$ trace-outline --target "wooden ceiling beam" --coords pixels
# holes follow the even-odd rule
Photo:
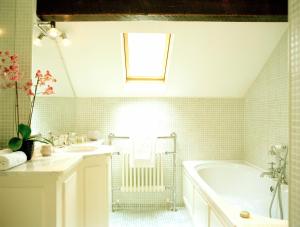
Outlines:
[[[70,0],[37,0],[37,14],[42,20],[69,21],[125,21],[148,20],[173,21],[250,21],[283,22],[287,22],[288,6],[288,0],[159,0]]]

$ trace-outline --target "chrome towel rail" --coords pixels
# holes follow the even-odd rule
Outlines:
[[[171,151],[165,151],[164,154],[167,155],[172,155],[172,185],[170,186],[166,186],[166,189],[170,189],[168,190],[172,191],[172,205],[171,209],[172,211],[176,211],[177,210],[176,205],[176,148],[177,150],[176,144],[177,136],[175,132],[173,132],[169,135],[165,136],[159,136],[155,138],[160,139],[172,139],[173,141],[173,150]],[[130,137],[128,136],[117,136],[113,133],[110,133],[108,136],[108,144],[111,146],[114,139],[130,139]],[[113,185],[111,185],[112,191],[111,193],[112,201],[112,211],[114,211],[114,201],[113,192],[116,191],[118,189],[113,188]],[[120,152],[114,152],[112,155],[112,156],[117,155],[121,155]],[[111,172],[113,178],[113,173],[112,169],[111,169]],[[111,180],[111,184],[113,183],[113,180]],[[111,165],[111,168],[113,167],[112,166],[114,165]],[[118,190],[118,191],[122,191],[120,190]],[[112,159],[113,161],[113,156]]]

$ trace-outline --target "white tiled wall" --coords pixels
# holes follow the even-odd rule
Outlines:
[[[99,130],[105,138],[110,132],[121,135],[127,135],[133,132],[140,132],[145,134],[151,132],[157,135],[166,135],[174,131],[178,134],[178,149],[182,151],[181,157],[185,160],[190,159],[238,159],[242,158],[243,145],[243,118],[244,110],[243,99],[175,98],[53,98],[40,97],[37,101],[33,124],[35,131],[45,134],[50,130],[57,134],[74,131],[79,134],[85,134],[90,130]]]
[[[33,14],[35,6],[35,0],[0,0],[0,27],[1,31],[0,38],[0,50],[8,50],[19,55],[19,62],[23,80],[27,80],[31,78],[31,66],[32,36]],[[0,90],[0,101],[1,105],[0,112],[0,147],[5,146],[9,138],[14,135],[14,102],[15,98],[13,90]],[[20,95],[19,105],[20,103],[20,121],[27,121],[29,110],[29,98],[24,95]]]
[[[76,114],[75,99],[73,98],[56,98],[36,97],[36,107],[34,110],[33,116],[32,127],[33,133],[37,133],[42,132],[46,137],[50,131],[54,134],[61,134],[67,132],[71,132],[75,131],[76,118]]]
[[[245,127],[244,140],[245,144],[244,149],[244,158],[248,161],[263,168],[268,168],[268,162],[270,162],[269,147],[273,144],[288,144],[288,101],[289,97],[288,92],[289,81],[288,70],[288,32],[286,32],[281,39],[266,63],[245,96]]]
[[[290,91],[291,89],[290,96],[291,100],[290,101],[290,108],[291,113],[290,118],[290,161],[290,202],[289,223],[291,227],[300,227],[300,0],[289,0],[289,10],[290,32],[290,76]]]
[[[57,133],[62,133],[70,131],[74,131],[80,134],[84,134],[91,130],[99,130],[105,138],[111,132],[117,135],[130,135],[137,132],[141,134],[168,135],[173,131],[177,133],[178,137],[177,147],[178,157],[177,163],[178,167],[177,187],[178,189],[178,202],[181,202],[181,189],[182,185],[181,180],[181,164],[183,160],[200,159],[241,159],[243,148],[243,122],[244,110],[243,99],[176,98],[76,98],[72,99],[56,98],[50,98],[40,97],[34,117],[34,125],[36,130],[46,133],[50,130]],[[123,197],[120,195],[121,202],[127,201],[133,203],[140,203],[141,200],[145,203],[155,203],[164,202],[169,194],[159,196],[141,195],[133,197],[129,196]],[[72,115],[71,111],[75,110],[76,116]]]
[[[178,146],[182,159],[209,159],[222,158],[226,159],[235,158],[241,158],[241,152],[243,148],[243,139],[242,135],[243,129],[242,123],[243,119],[243,99],[220,99],[174,98],[81,98],[76,101],[77,115],[76,131],[80,133],[84,133],[92,128],[101,130],[104,136],[111,132],[124,135],[140,131],[143,133],[154,132],[154,134],[166,135],[173,131],[177,133],[178,137]]]

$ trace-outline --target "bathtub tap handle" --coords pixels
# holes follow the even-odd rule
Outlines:
[[[276,163],[273,162],[269,162],[271,163],[267,163],[271,166],[269,167],[267,172],[262,172],[260,176],[260,177],[264,177],[266,175],[271,176],[269,177],[274,178],[275,177],[275,173],[274,164]]]
[[[269,170],[272,171],[274,170],[274,166],[275,164],[276,163],[272,162],[267,163],[270,165]]]

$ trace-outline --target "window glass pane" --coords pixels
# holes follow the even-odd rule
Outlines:
[[[156,33],[125,33],[124,36],[125,51],[126,73],[126,79],[154,79],[163,80],[165,76],[165,73],[169,48],[170,34]]]

